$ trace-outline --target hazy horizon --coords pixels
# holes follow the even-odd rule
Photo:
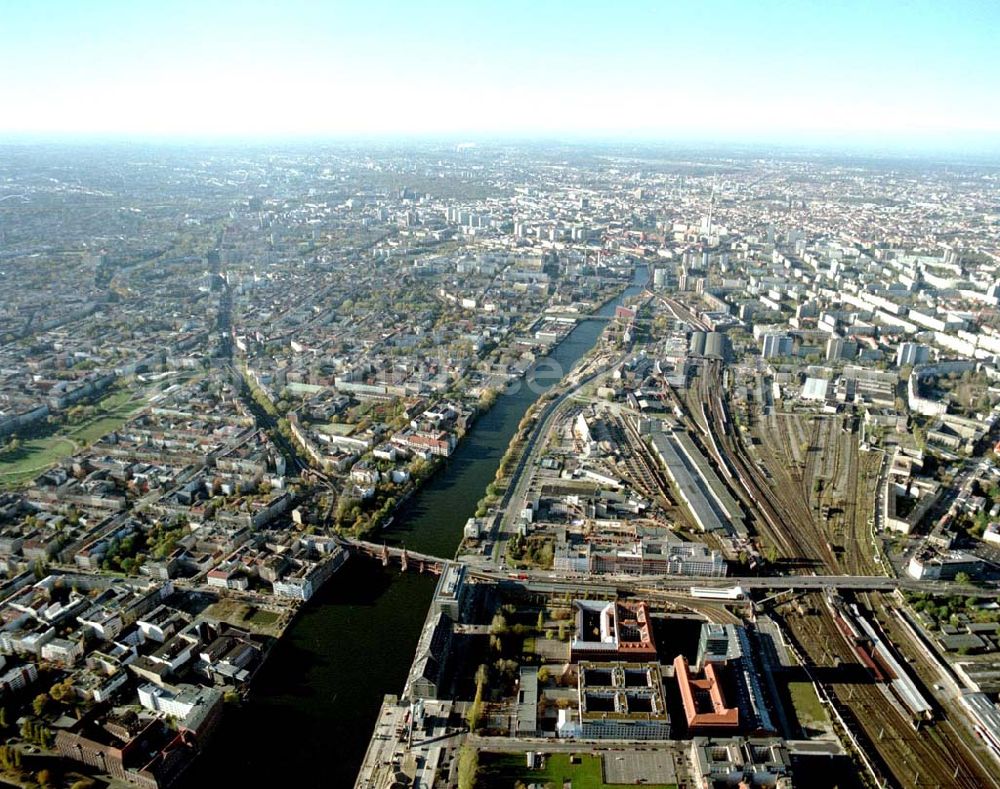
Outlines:
[[[938,141],[802,138],[798,139],[748,138],[717,139],[692,137],[621,136],[495,135],[361,135],[261,135],[255,136],[217,135],[91,134],[51,133],[37,134],[0,132],[0,148],[122,148],[204,151],[237,148],[262,150],[316,148],[363,148],[373,153],[409,148],[449,148],[456,152],[464,148],[487,151],[505,147],[546,149],[550,154],[561,149],[613,156],[669,155],[704,157],[711,159],[770,158],[844,158],[955,162],[1000,167],[1000,140],[966,140],[962,143]]]
[[[921,2],[845,3],[833,7],[794,2],[618,3],[473,4],[446,0],[428,8],[388,0],[358,4],[291,1],[147,4],[109,0],[85,5],[63,0],[44,0],[7,9],[0,37],[0,67],[13,76],[0,92],[6,110],[0,120],[0,139],[125,139],[153,141],[446,139],[795,146],[893,151],[994,153],[1000,149],[1000,103],[993,100],[1000,58],[991,38],[1000,20],[998,4],[966,1],[945,5]]]

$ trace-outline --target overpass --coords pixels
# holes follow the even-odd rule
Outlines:
[[[506,737],[470,734],[466,738],[466,742],[481,750],[500,753],[524,753],[535,751],[547,754],[562,753],[620,754],[627,751],[646,751],[675,749],[680,756],[690,751],[691,740],[644,740],[575,738],[567,739],[558,739],[550,737]],[[787,740],[786,744],[790,752],[796,755],[839,756],[845,753],[839,740]]]

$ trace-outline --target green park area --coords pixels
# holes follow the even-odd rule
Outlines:
[[[263,609],[237,600],[221,598],[205,609],[204,614],[210,620],[226,622],[235,626],[249,630],[254,633],[276,637],[280,636],[287,622],[287,618],[276,612]]]
[[[808,682],[789,682],[788,689],[796,715],[801,725],[812,729],[829,727],[829,718],[812,684]]]
[[[94,405],[72,407],[57,423],[45,422],[31,429],[26,436],[10,438],[0,451],[0,488],[15,487],[26,483],[62,459],[92,444],[105,435],[119,428],[146,403],[142,398],[134,397],[128,390],[117,390]]]
[[[528,769],[524,754],[482,754],[476,782],[477,789],[505,789],[532,784],[540,784],[558,789],[570,786],[574,789],[613,789],[624,785],[604,783],[601,757],[594,755],[575,755],[558,753],[547,756],[541,769]],[[648,789],[676,789],[676,784],[642,784]]]

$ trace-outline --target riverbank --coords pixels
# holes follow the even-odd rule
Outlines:
[[[376,562],[353,557],[300,611],[261,671],[245,705],[227,715],[215,740],[186,775],[183,786],[193,789],[217,780],[253,785],[352,786],[368,743],[384,694],[403,689],[437,578],[385,568]],[[409,500],[398,507],[391,527],[380,532],[385,541],[437,556],[454,556],[466,520],[474,514],[477,501],[490,483],[526,409],[562,377],[541,369],[536,388],[524,385],[498,398],[495,406],[481,415],[446,463]],[[607,322],[584,317],[549,355],[558,370],[568,371],[597,341]],[[645,267],[638,269],[632,285],[597,311],[607,317],[621,300],[641,291],[647,280]]]

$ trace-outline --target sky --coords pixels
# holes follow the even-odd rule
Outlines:
[[[489,136],[736,141],[868,141],[887,144],[1000,145],[1000,1],[702,0],[571,0],[485,2],[441,0],[0,0],[0,136],[105,135],[128,138]]]

